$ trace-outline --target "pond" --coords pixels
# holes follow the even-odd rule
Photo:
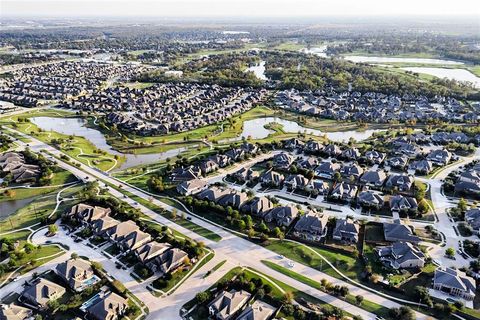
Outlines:
[[[249,72],[250,71],[254,73],[256,77],[260,79],[265,81],[268,80],[268,79],[265,74],[265,69],[266,71],[265,65],[265,61],[261,61],[260,63],[250,67],[245,70],[247,72]]]
[[[446,78],[455,80],[460,81],[467,81],[472,83],[476,88],[480,88],[480,78],[476,76],[468,70],[462,69],[437,68],[428,67],[407,67],[402,69],[404,70],[419,73],[429,74],[430,75],[441,78]]]
[[[36,198],[34,197],[30,197],[32,198],[28,198],[17,200],[11,200],[0,202],[0,220],[4,220],[8,217],[16,212],[17,210],[22,208],[26,206]]]
[[[347,55],[349,56],[344,56],[345,59],[353,62],[360,63],[409,63],[431,64],[448,65],[462,65],[463,63],[458,61],[438,59],[424,58],[412,58],[390,57],[366,56]]]
[[[108,144],[103,134],[99,131],[85,126],[86,123],[84,119],[80,118],[66,118],[44,117],[34,117],[30,119],[32,123],[36,125],[44,131],[53,131],[64,134],[84,137],[98,148],[113,155],[125,156],[126,160],[119,169],[124,169],[140,165],[149,164],[154,163],[167,158],[171,158],[188,149],[186,148],[178,148],[169,150],[161,153],[141,154],[138,155],[122,153],[115,150]]]
[[[235,140],[239,140],[243,138],[261,139],[265,138],[274,131],[265,128],[265,125],[273,123],[277,123],[281,125],[286,133],[296,133],[300,132],[318,136],[322,136],[326,135],[327,138],[333,141],[340,142],[344,141],[347,142],[350,138],[354,138],[355,140],[360,141],[367,139],[372,136],[373,133],[383,131],[378,129],[370,129],[362,131],[358,131],[354,130],[338,132],[323,132],[319,130],[303,127],[296,122],[274,117],[267,117],[250,120],[244,122],[242,134]]]

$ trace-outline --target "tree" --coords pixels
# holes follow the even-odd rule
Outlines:
[[[459,209],[461,213],[465,213],[465,212],[468,208],[468,202],[463,198],[461,198],[458,203],[457,206],[458,210]]]
[[[47,306],[50,311],[52,312],[56,310],[60,305],[60,303],[55,299],[56,300],[51,300],[47,302]]]
[[[446,256],[449,257],[454,257],[455,253],[455,249],[450,247],[451,248],[447,248],[445,252]]]
[[[283,298],[284,302],[289,303],[293,300],[294,297],[293,296],[292,292],[288,291],[286,292],[285,293]]]
[[[362,301],[363,303],[364,297],[361,295],[357,295],[355,298],[357,305],[361,305]]]
[[[430,308],[433,304],[429,292],[427,288],[422,286],[416,286],[414,290],[415,295],[417,299],[418,299],[422,302],[430,306]]]
[[[172,220],[175,220],[177,216],[177,209],[174,208],[170,211],[169,216]]]
[[[273,229],[273,233],[275,237],[281,239],[279,240],[283,240],[284,236],[283,232],[281,231],[279,227],[276,227]]]
[[[210,296],[211,296],[209,291],[203,291],[205,292],[200,292],[196,294],[196,299],[199,304],[202,304],[210,300]]]
[[[50,224],[48,227],[48,233],[51,235],[53,235],[57,233],[58,231],[58,226],[54,224]]]
[[[74,259],[75,260],[79,257],[77,253],[73,252],[71,255],[71,259]]]
[[[398,308],[394,308],[390,309],[389,313],[391,317],[392,318],[398,320],[415,320],[416,318],[414,311],[410,308],[406,306],[402,306]]]

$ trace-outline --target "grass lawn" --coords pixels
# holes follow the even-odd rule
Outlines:
[[[261,261],[267,266],[272,269],[288,276],[311,287],[321,291],[325,291],[321,284],[307,277],[300,274],[294,272],[288,269],[269,261]],[[384,318],[388,317],[388,313],[389,309],[385,307],[370,301],[364,300],[362,304],[359,307],[365,310],[373,313]],[[354,305],[355,305],[355,296],[348,294],[345,300]]]

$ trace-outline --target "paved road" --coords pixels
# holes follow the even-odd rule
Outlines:
[[[218,234],[223,238],[220,242],[214,242],[202,237],[195,233],[176,224],[141,205],[135,205],[133,199],[125,198],[125,201],[136,207],[156,221],[182,233],[196,241],[202,241],[208,246],[213,249],[220,259],[224,256],[232,265],[247,266],[267,274],[299,290],[304,291],[321,300],[354,314],[360,315],[365,319],[375,319],[374,315],[344,301],[315,289],[271,269],[264,265],[260,260],[266,260],[277,263],[278,261],[277,254],[251,242],[235,235],[205,221],[192,217],[193,222]],[[76,175],[80,178],[90,180],[97,178],[104,180],[115,185],[120,185],[125,190],[145,199],[152,198],[143,192],[138,190],[95,169],[82,165],[79,169],[61,161],[57,161],[60,166]],[[334,284],[345,285],[353,292],[364,295],[372,301],[390,308],[399,307],[398,303],[345,282],[329,276],[317,270],[298,265],[294,267],[294,271],[301,273],[308,269],[309,276],[319,279],[325,278]],[[172,308],[170,299],[156,299],[144,290],[140,284],[131,282],[128,275],[120,280],[125,282],[127,287],[146,303],[153,315],[160,316],[165,308]],[[36,152],[47,151],[59,157],[62,153],[55,149],[34,138],[30,137],[31,141],[30,148]],[[183,291],[182,286],[190,287],[190,281],[186,281],[170,298],[175,299],[183,293],[184,297],[189,296]],[[153,198],[154,204],[169,210],[173,208]],[[123,198],[123,194],[109,187],[110,192],[114,197]],[[188,300],[176,300],[177,308]],[[417,319],[428,319],[425,315],[417,313]],[[214,278],[207,278],[210,284],[214,283]],[[203,287],[207,284],[199,282],[198,286]],[[205,272],[206,268],[200,268]],[[17,131],[18,134],[23,134]]]

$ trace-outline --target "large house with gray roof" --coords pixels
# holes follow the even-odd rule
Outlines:
[[[124,298],[112,292],[110,292],[96,301],[90,306],[86,310],[89,316],[96,320],[115,320],[119,319],[126,313],[128,306],[127,300]]]
[[[251,296],[251,294],[245,291],[238,291],[232,290],[228,292],[226,291],[221,292],[208,306],[209,315],[214,319],[221,320],[226,320],[233,319],[236,313],[240,311],[247,303]]]
[[[66,290],[63,286],[59,285],[44,278],[38,278],[34,283],[29,286],[24,290],[22,294],[22,298],[27,302],[27,304],[39,309],[46,309],[50,301],[57,300],[65,294]]]
[[[381,247],[374,248],[381,262],[389,267],[394,269],[417,268],[422,268],[425,263],[425,256],[422,251],[417,248],[411,244],[407,242],[396,242],[389,246]]]
[[[467,275],[463,272],[459,270],[455,270],[450,268],[440,268],[435,271],[433,282],[433,289],[438,290],[442,292],[453,296],[457,296],[462,298],[468,301],[472,301],[475,297],[476,287],[475,280]]]
[[[76,259],[70,259],[64,262],[57,265],[55,269],[55,273],[59,276],[76,292],[80,292],[87,288],[92,286],[96,283],[100,281],[100,278],[95,275],[90,263],[82,259],[78,258]]]
[[[417,236],[413,235],[412,230],[408,226],[401,223],[399,218],[392,223],[383,223],[384,233],[384,237],[386,241],[395,242],[400,241],[416,243],[420,242],[420,240]]]
[[[300,217],[300,218],[295,225],[293,230],[293,234],[297,237],[305,239],[311,241],[319,241],[325,237],[327,233],[328,215],[321,215],[316,213],[310,212]]]
[[[333,239],[339,241],[351,243],[358,243],[359,228],[359,224],[349,217],[345,219],[337,219],[335,227],[333,231]]]

